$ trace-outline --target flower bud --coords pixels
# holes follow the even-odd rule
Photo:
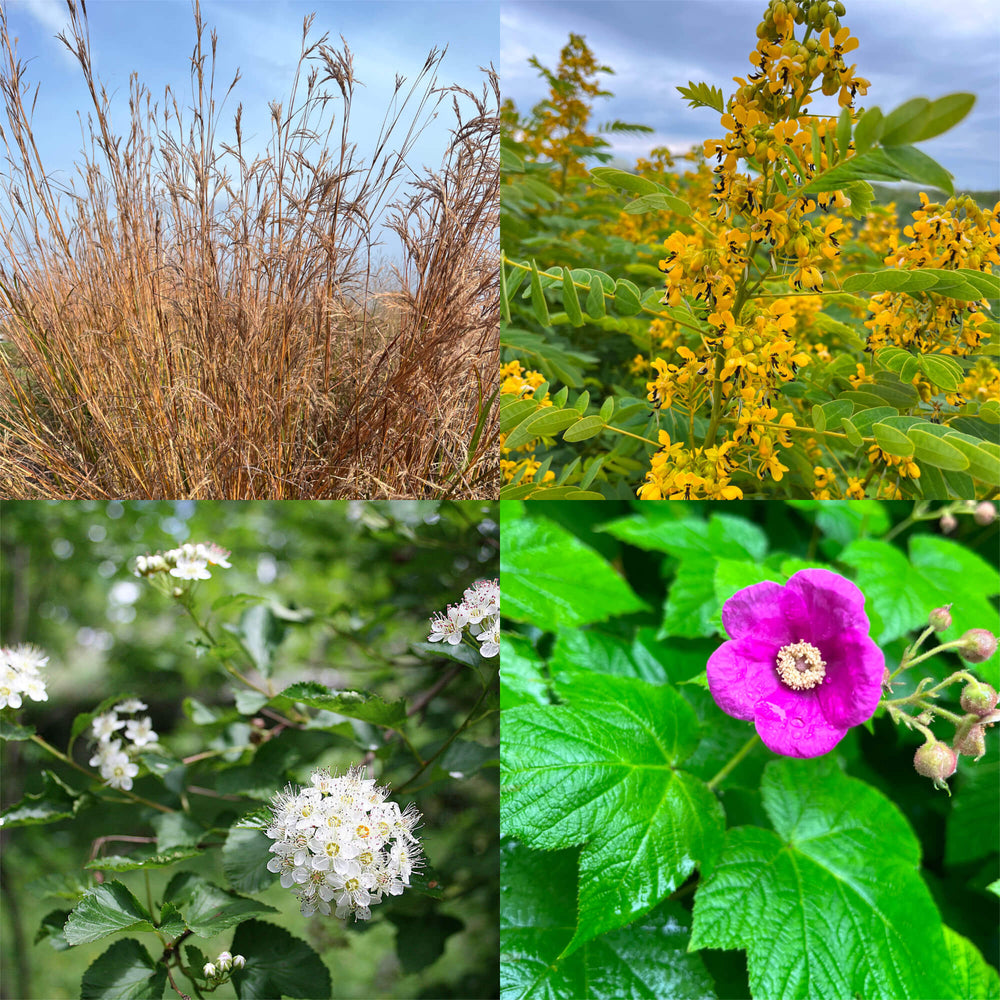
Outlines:
[[[979,663],[986,661],[994,654],[997,648],[997,637],[987,629],[970,629],[962,637],[962,645],[956,648],[959,656],[968,662]]]
[[[939,525],[943,533],[948,534],[952,533],[957,527],[958,523],[954,515],[949,512],[947,512],[940,518]]]
[[[203,969],[204,975],[208,979],[214,978],[216,975],[216,966],[210,962],[205,964]]]
[[[982,501],[976,507],[974,513],[974,519],[977,524],[985,526],[990,524],[996,519],[997,513],[995,506],[990,501]]]
[[[245,965],[246,961],[244,956],[238,954],[233,957],[232,961],[234,969],[242,969]]]
[[[957,767],[957,756],[954,750],[938,740],[930,739],[916,751],[914,758],[914,767],[919,774],[932,779],[936,788],[943,789],[947,787],[944,780],[954,774]]]
[[[960,698],[960,703],[964,711],[981,717],[991,713],[997,704],[998,694],[990,685],[977,681],[972,681],[965,687]]]
[[[976,724],[960,739],[956,739],[953,744],[954,749],[958,754],[967,755],[978,761],[985,753],[984,725]]]
[[[928,616],[928,623],[937,633],[945,630],[951,626],[952,622],[950,611],[951,604],[934,609]]]
[[[232,964],[232,957],[231,953],[227,951],[224,951],[219,954],[217,961],[218,968],[222,971],[228,970]]]

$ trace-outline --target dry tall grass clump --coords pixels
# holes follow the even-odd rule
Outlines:
[[[71,27],[61,38],[79,62],[92,98],[89,147],[72,188],[59,190],[43,168],[32,132],[29,87],[2,9],[1,137],[6,149],[0,221],[0,491],[5,497],[275,499],[421,496],[486,498],[500,488],[497,456],[499,96],[496,74],[488,69],[481,93],[436,86],[433,76],[443,54],[433,49],[410,88],[397,76],[398,114],[386,120],[374,152],[362,159],[348,132],[355,81],[350,51],[308,39],[313,17],[305,18],[301,54],[288,104],[272,103],[268,154],[250,159],[243,146],[242,104],[235,113],[235,144],[216,140],[221,112],[214,95],[215,31],[207,53],[200,10],[195,2],[196,44],[190,61],[195,110],[191,121],[168,89],[161,108],[133,73],[128,132],[112,130],[108,95],[93,75],[85,3],[68,0]],[[457,119],[440,173],[413,174],[405,160],[431,111],[450,96]],[[378,227],[386,218],[405,249],[393,280],[372,268]],[[473,101],[475,116],[463,122],[457,94]]]

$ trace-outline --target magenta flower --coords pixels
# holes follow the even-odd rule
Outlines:
[[[775,753],[797,757],[813,757],[829,752],[851,728],[871,718],[879,702],[884,668],[884,655],[869,635],[869,622],[864,610],[864,595],[852,582],[826,569],[806,569],[796,573],[783,585],[767,581],[744,588],[726,602],[721,613],[724,627],[730,638],[713,653],[707,664],[708,687],[722,711],[739,719],[752,720],[763,742]]]

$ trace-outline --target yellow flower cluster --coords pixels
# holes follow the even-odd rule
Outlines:
[[[513,450],[504,447],[505,435],[500,435],[500,445],[502,457],[500,462],[501,472],[506,482],[510,482],[520,475],[522,481],[529,482],[539,469],[541,464],[534,456],[534,451],[538,444],[538,439],[534,439]],[[502,366],[500,371],[501,395],[511,395],[521,398],[534,398],[535,390],[547,381],[541,372],[524,369],[519,361],[514,360]],[[552,406],[550,395],[547,391],[542,399],[537,400],[539,408]],[[554,473],[548,472],[543,478],[543,482],[553,481],[555,477]],[[518,452],[530,453],[522,457],[508,457]]]

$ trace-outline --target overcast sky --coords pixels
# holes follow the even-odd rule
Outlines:
[[[499,66],[498,0],[424,2],[420,0],[355,0],[284,0],[201,0],[207,52],[211,28],[218,31],[216,97],[218,105],[239,66],[243,77],[225,106],[220,141],[232,142],[232,116],[242,101],[244,144],[251,155],[263,152],[270,134],[268,105],[273,99],[286,104],[301,47],[303,16],[314,11],[317,15],[310,36],[314,39],[329,31],[331,44],[339,47],[341,34],[354,54],[354,75],[366,86],[356,88],[350,128],[360,157],[368,161],[391,98],[397,72],[413,82],[432,47],[448,49],[436,75],[440,86],[456,83],[480,93],[485,77],[478,67]],[[135,70],[162,106],[164,87],[170,85],[182,105],[191,103],[190,56],[196,40],[191,2],[186,0],[87,0],[94,73],[115,96],[111,117],[117,132],[127,132],[129,76]],[[29,63],[27,79],[41,85],[34,120],[36,137],[47,171],[65,170],[58,178],[67,181],[82,144],[76,112],[93,110],[78,63],[55,37],[70,21],[63,0],[0,0],[6,5],[9,33],[18,37],[18,56]],[[439,168],[455,119],[448,99],[420,140],[409,162],[418,172],[421,166]],[[335,134],[339,134],[340,104],[335,104]]]
[[[501,7],[500,68],[502,90],[524,114],[547,93],[544,82],[526,60],[533,55],[553,70],[570,32],[583,35],[599,62],[615,70],[615,76],[601,78],[616,97],[597,102],[595,122],[630,121],[654,127],[654,135],[615,137],[613,150],[630,162],[658,144],[680,152],[719,134],[718,116],[709,109],[690,109],[674,88],[689,81],[714,83],[728,96],[733,88],[732,78],[752,72],[747,58],[756,43],[755,29],[765,8],[764,0],[686,0],[595,2],[580,0],[505,0]],[[848,13],[841,20],[862,43],[849,55],[859,75],[872,81],[863,106],[879,105],[886,112],[914,96],[936,97],[959,90],[976,93],[977,103],[967,119],[953,130],[920,146],[955,175],[957,187],[988,189],[1000,188],[1000,4],[993,0],[844,0]]]

